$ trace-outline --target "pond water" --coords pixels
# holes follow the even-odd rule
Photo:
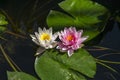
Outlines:
[[[103,54],[101,55],[105,54],[109,54],[113,53],[114,54],[115,52],[120,53],[120,31],[117,23],[115,23],[112,31],[107,33],[104,37],[100,44],[98,45],[112,49],[114,51],[108,51],[102,52],[104,51],[100,52],[95,52],[94,55],[98,55]],[[111,70],[106,69],[103,67],[99,65],[98,68],[98,72],[96,76],[96,79],[94,80],[119,80],[120,78],[120,65],[110,64],[110,66],[111,66],[117,70],[118,72],[118,74],[115,73],[110,71]],[[110,56],[103,57],[100,59],[109,60],[116,61],[120,61],[120,55],[109,55]]]
[[[36,51],[36,49],[31,46],[26,45],[32,43],[33,43],[34,46],[36,46],[31,40],[32,39],[27,40],[18,42],[19,45],[14,47],[15,53],[13,54],[8,54],[12,59],[21,69],[23,71],[30,74],[36,76],[34,77],[38,77],[35,72],[34,69],[34,65],[35,57],[34,55]],[[113,50],[99,51],[90,51],[92,55],[96,57],[104,54],[107,54],[119,52],[120,54],[120,28],[119,30],[118,25],[119,24],[115,23],[113,28],[111,32],[109,32],[105,35],[101,41],[98,46],[102,46],[105,47],[110,48]],[[120,80],[120,65],[111,64],[107,64],[111,66],[118,71],[118,74],[113,72],[106,68],[100,65],[97,65],[97,74],[96,74],[94,79],[87,79],[90,80]],[[12,70],[8,63],[6,61],[4,62],[0,62],[0,80],[7,80],[7,76],[6,71],[9,70],[7,71],[12,71]],[[120,55],[108,55],[110,56],[106,56],[99,58],[102,59],[106,60],[119,61],[120,63]],[[0,0],[2,2],[6,3],[7,1],[8,0],[3,1],[5,0]],[[2,4],[1,3],[0,7],[5,5]],[[11,1],[8,2],[12,3]],[[60,1],[62,0],[58,0]],[[10,9],[12,9],[11,7]],[[7,3],[6,5],[7,6]]]
[[[17,51],[14,51],[18,54],[13,54],[10,56],[24,72],[31,74],[37,77],[34,71],[34,63],[33,63],[35,59],[34,55],[35,51],[36,50],[31,47],[24,44],[27,44],[31,41],[23,41],[21,45],[17,46],[16,46],[15,50]],[[117,24],[115,24],[113,29],[112,31],[107,33],[104,37],[100,44],[98,45],[110,48],[115,50],[118,51],[120,50],[120,32],[118,28]],[[97,73],[94,79],[87,79],[90,80],[119,80],[120,76],[120,74],[117,74],[104,67],[100,65],[98,65]],[[0,64],[0,80],[7,80],[6,73],[7,69],[8,71],[12,71],[13,70],[9,67],[8,63],[5,62],[5,63]],[[120,61],[120,55],[110,55],[112,56],[107,56],[100,59],[108,60],[119,61]],[[97,56],[105,54],[108,54],[114,51],[109,51],[109,50],[107,51],[91,51],[91,53],[92,55],[97,57]],[[110,66],[112,66],[114,68],[120,73],[120,65],[110,64]]]

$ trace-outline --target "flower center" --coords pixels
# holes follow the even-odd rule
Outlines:
[[[40,40],[50,40],[50,35],[48,33],[44,33],[40,36]]]
[[[71,35],[68,35],[66,38],[67,41],[70,41],[74,39],[75,38]]]

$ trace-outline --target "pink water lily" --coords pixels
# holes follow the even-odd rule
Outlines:
[[[83,30],[77,31],[76,28],[72,27],[68,28],[65,28],[63,32],[62,30],[59,35],[59,40],[60,38],[61,42],[59,42],[57,48],[61,50],[63,52],[67,52],[69,57],[74,53],[74,50],[76,50],[82,47],[84,45],[82,44],[88,37],[89,36],[83,37],[82,36]]]

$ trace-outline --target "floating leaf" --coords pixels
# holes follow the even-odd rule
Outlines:
[[[85,75],[91,78],[93,78],[96,72],[96,62],[95,62],[93,57],[85,50],[84,49],[80,49],[74,53],[71,57],[70,56],[69,58],[67,54],[63,54],[59,52],[52,50],[49,51],[49,50],[42,54],[44,55],[41,56],[36,58],[35,64],[35,68],[36,72],[41,79],[44,80],[49,80],[47,79],[52,80],[86,80],[84,76],[82,75]]]
[[[56,30],[59,30],[65,28],[63,27],[68,27],[73,26],[79,28],[77,29],[81,29],[81,28],[85,30],[86,31],[86,35],[89,35],[89,40],[90,40],[97,36],[105,26],[104,26],[108,16],[103,16],[106,15],[107,11],[107,9],[99,4],[93,2],[89,0],[66,0],[62,2],[59,5],[60,7],[71,15],[74,17],[72,17],[59,11],[57,11],[51,10],[47,18],[47,23],[49,27],[53,27],[55,31]],[[94,34],[96,35],[91,35],[94,33],[92,32],[96,32]],[[88,30],[88,34],[87,32]]]
[[[21,72],[9,72],[8,70],[7,74],[8,76],[8,80],[39,80],[34,77],[28,74]]]

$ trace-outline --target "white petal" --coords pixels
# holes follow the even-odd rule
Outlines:
[[[58,45],[56,48],[57,49],[61,49]]]
[[[39,36],[38,32],[35,32],[35,35],[38,39],[39,37]]]
[[[50,42],[46,40],[42,41],[41,40],[41,44],[47,49],[49,48]]]
[[[31,35],[30,33],[30,37],[33,39],[36,39],[36,36],[35,35]]]
[[[52,41],[53,41],[57,38],[59,33],[57,32],[53,34],[55,35],[52,36]]]
[[[45,48],[41,47],[40,46],[37,50],[36,54],[35,55],[35,56],[39,55],[45,51]]]
[[[39,37],[41,36],[36,32],[35,33],[35,34],[39,43],[41,44],[41,41]]]
[[[41,45],[40,44],[37,39],[32,39],[33,43],[34,41],[37,45]]]
[[[52,34],[52,28],[49,28],[48,32],[51,36]]]
[[[68,49],[66,48],[62,48],[63,51],[64,49],[64,51]]]
[[[38,30],[39,34],[42,33],[43,33],[43,31],[39,26]]]
[[[32,41],[36,43],[38,46],[39,44],[39,42],[36,36],[35,35],[31,35],[30,33],[31,38],[32,36]]]
[[[43,29],[43,32],[47,32],[45,26]]]
[[[83,30],[79,30],[78,33],[80,38],[82,36],[83,32]]]
[[[68,55],[70,58],[73,54],[73,50],[68,50]]]
[[[46,41],[44,40],[40,40],[40,44],[45,45],[46,43]]]
[[[82,37],[81,40],[82,42],[86,40],[89,36],[85,36],[87,37]]]
[[[49,45],[49,48],[53,48],[53,45]]]

